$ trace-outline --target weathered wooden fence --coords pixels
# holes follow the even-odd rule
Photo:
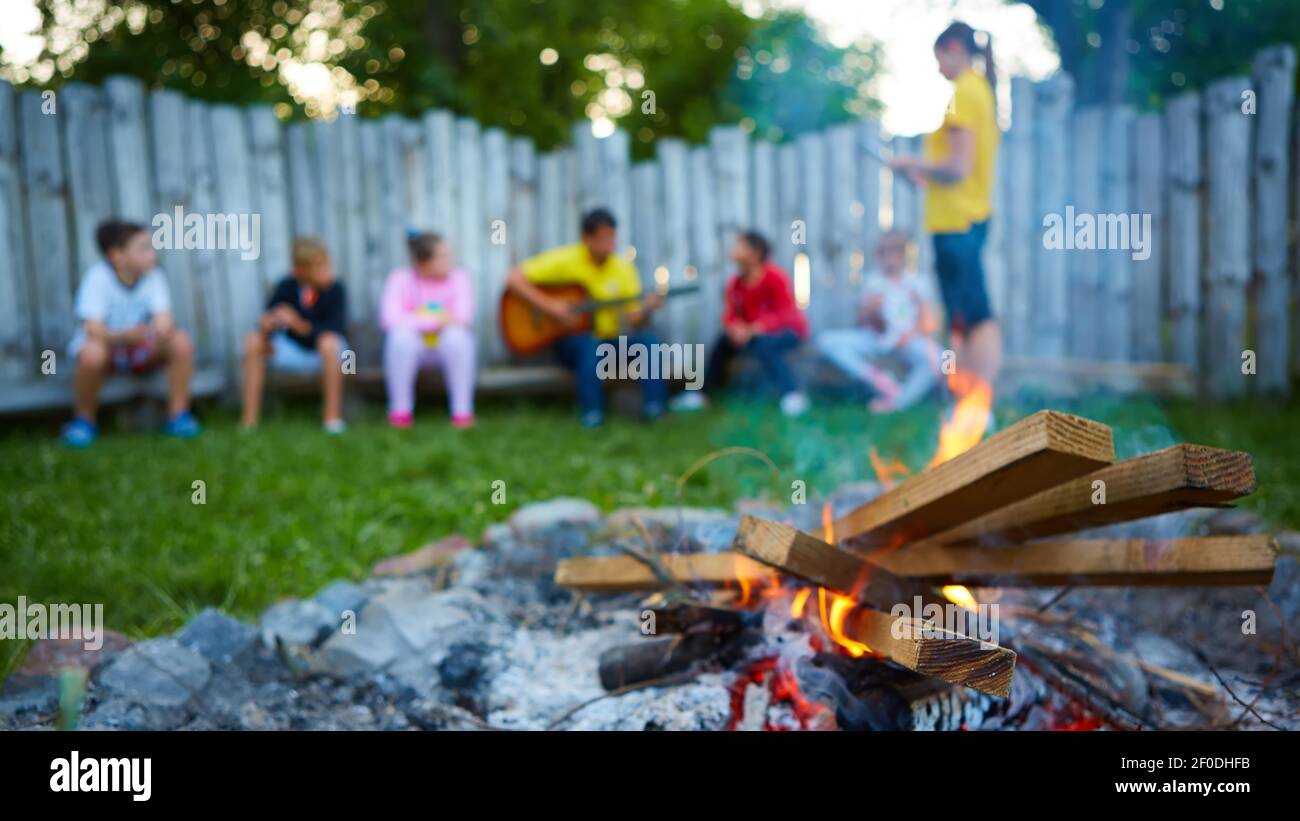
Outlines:
[[[404,228],[426,226],[447,235],[478,284],[480,348],[487,365],[507,362],[496,327],[496,300],[509,265],[543,248],[576,240],[578,213],[601,204],[613,209],[648,286],[700,281],[703,293],[669,303],[661,330],[674,341],[706,341],[716,333],[730,241],[738,229],[753,226],[772,237],[778,262],[793,272],[814,329],[847,325],[879,231],[892,223],[917,233],[918,265],[932,276],[919,192],[881,170],[880,150],[917,151],[918,138],[883,140],[873,120],[840,125],[778,145],[752,140],[738,127],[716,127],[705,146],[662,139],[654,161],[631,163],[626,133],[595,139],[586,125],[574,126],[572,146],[540,154],[530,141],[440,110],[422,116],[281,123],[267,106],[211,105],[119,76],[98,87],[69,83],[54,98],[0,84],[0,394],[49,393],[49,377],[41,377],[42,351],[62,355],[73,329],[72,298],[80,274],[95,260],[94,225],[111,214],[149,223],[155,214],[257,214],[261,221],[261,256],[248,260],[228,249],[167,250],[162,254],[179,322],[194,333],[206,371],[221,383],[232,379],[241,336],[252,327],[270,283],[287,272],[293,234],[322,236],[350,293],[353,344],[363,367],[378,363],[377,304],[385,273],[404,262]],[[1252,77],[1230,77],[1172,100],[1163,112],[1073,108],[1071,79],[1012,80],[1012,122],[999,155],[996,211],[986,252],[989,286],[1010,355],[1037,361],[1085,360],[1182,363],[1216,396],[1288,392],[1293,376],[1292,313],[1294,149],[1294,52],[1284,46],[1260,53]],[[1079,215],[1150,215],[1145,259],[1130,250],[1057,250],[1044,241],[1046,216],[1066,218],[1068,206]]]

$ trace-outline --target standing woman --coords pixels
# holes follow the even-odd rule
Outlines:
[[[995,160],[1000,136],[996,120],[994,89],[996,82],[990,35],[983,33],[984,45],[978,44],[975,30],[963,22],[952,22],[936,39],[934,50],[940,73],[953,84],[953,94],[940,128],[925,137],[923,156],[896,157],[891,166],[926,187],[925,210],[926,229],[932,234],[935,267],[959,364],[992,385],[1001,366],[1002,346],[1000,330],[989,305],[981,254],[992,209]],[[984,74],[974,70],[975,57],[983,58]]]
[[[451,422],[455,427],[469,427],[474,423],[473,398],[476,352],[472,326],[475,309],[473,284],[467,272],[455,266],[449,243],[437,234],[412,233],[408,239],[412,264],[389,273],[381,299],[380,325],[385,334],[383,361],[389,406],[388,419],[394,428],[408,428],[412,425],[416,380],[421,366],[440,366],[443,370],[450,402]]]

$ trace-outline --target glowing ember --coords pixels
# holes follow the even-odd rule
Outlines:
[[[803,695],[793,674],[789,671],[778,666],[778,657],[772,656],[755,661],[732,684],[729,692],[731,713],[727,726],[730,731],[738,729],[745,717],[745,695],[750,686],[767,686],[771,697],[769,704],[783,704],[789,707],[802,730],[823,728],[824,722],[830,715],[828,707],[808,700]],[[774,725],[768,717],[764,716],[763,729],[770,731],[784,730],[789,728]]]

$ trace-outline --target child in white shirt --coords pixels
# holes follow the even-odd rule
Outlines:
[[[889,230],[882,236],[876,250],[879,268],[868,275],[860,298],[857,328],[825,331],[817,335],[816,344],[821,354],[851,377],[869,385],[875,394],[869,405],[871,411],[881,413],[902,410],[921,400],[934,385],[938,376],[938,348],[931,336],[936,326],[930,295],[920,278],[906,267],[909,238],[901,230]],[[901,369],[902,380],[894,376],[894,369]]]

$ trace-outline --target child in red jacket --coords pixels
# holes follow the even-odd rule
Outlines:
[[[807,321],[795,301],[788,276],[778,265],[769,259],[770,245],[765,237],[753,230],[738,234],[731,256],[739,269],[726,286],[722,333],[715,344],[705,374],[703,393],[714,394],[725,386],[727,365],[738,354],[752,355],[759,361],[764,379],[779,392],[781,412],[795,417],[807,410],[808,402],[786,360],[786,355],[807,338],[808,330]],[[698,409],[705,404],[705,398],[698,392],[687,391],[678,397],[673,407],[680,410]]]

